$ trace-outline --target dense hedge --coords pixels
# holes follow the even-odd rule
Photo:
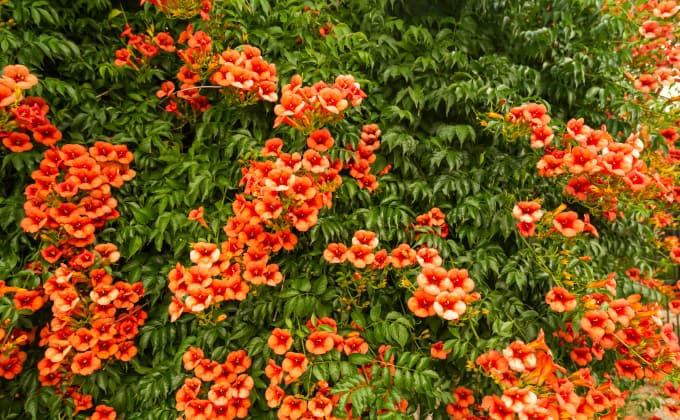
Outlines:
[[[200,348],[207,359],[220,361],[242,348],[253,361],[247,372],[254,382],[248,417],[275,418],[277,411],[267,406],[268,359],[282,361],[267,344],[275,327],[292,331],[296,350],[305,353],[304,341],[323,317],[333,318],[345,340],[359,334],[371,348],[365,355],[334,351],[315,357],[304,379],[289,386],[288,394],[312,398],[317,380],[326,380],[339,398],[337,416],[350,401],[355,418],[396,418],[416,411],[444,418],[457,386],[473,387],[478,401],[503,389],[473,366],[478,356],[516,341],[532,342],[543,329],[555,360],[574,373],[579,367],[553,334],[571,318],[547,306],[545,296],[554,286],[580,277],[583,285],[617,272],[619,297],[639,293],[643,302],[669,299],[662,288],[642,284],[623,274],[631,267],[665,281],[672,264],[654,241],[662,229],[638,221],[653,214],[647,202],[632,197],[614,222],[603,216],[596,206],[563,194],[564,181],[538,176],[535,164],[542,155],[529,145],[528,134],[502,117],[512,108],[530,102],[544,103],[558,131],[573,117],[626,138],[644,123],[658,129],[675,124],[674,112],[658,112],[625,75],[636,68],[629,42],[640,26],[636,20],[589,0],[525,1],[480,0],[470,1],[214,1],[207,21],[195,13],[178,19],[147,2],[13,0],[0,3],[0,67],[21,63],[40,79],[28,94],[44,98],[50,109],[47,115],[63,136],[57,147],[72,143],[89,147],[101,141],[127,147],[135,159],[120,171],[134,170],[135,176],[111,191],[118,214],[96,231],[96,244],[117,244],[121,258],[105,268],[117,279],[144,286],[135,310],[146,313],[133,340],[138,353],[130,361],[107,361],[94,373],[77,375],[54,386],[40,386],[38,362],[46,356],[40,332],[55,312],[16,309],[10,288],[0,294],[0,317],[19,330],[32,331],[35,343],[21,348],[28,355],[17,378],[0,380],[1,418],[65,418],[80,408],[79,419],[93,412],[72,393],[90,394],[94,405],[108,404],[124,419],[177,418],[176,393],[193,374],[184,369],[187,350]],[[307,86],[324,79],[331,86],[339,75],[353,75],[366,97],[328,126],[336,145],[327,154],[342,175],[340,186],[308,169],[296,169],[296,177],[310,179],[327,197],[308,229],[296,224],[297,245],[268,255],[283,277],[272,287],[255,283],[243,301],[228,300],[200,314],[168,314],[176,294],[168,287],[178,263],[188,268],[197,243],[222,245],[229,233],[224,224],[242,217],[237,197],[251,200],[259,191],[242,180],[249,174],[258,183],[260,152],[269,138],[281,137],[284,152],[305,152],[309,133],[283,123],[274,129],[275,104],[256,96],[225,95],[213,86],[200,89],[212,106],[157,94],[163,82],[172,81],[181,90],[177,74],[184,61],[174,52],[161,51],[149,58],[130,47],[140,60],[113,64],[135,35],[149,38],[166,31],[182,49],[178,39],[189,23],[209,36],[213,52],[257,46],[266,62],[275,64],[279,98],[297,73]],[[357,264],[330,264],[324,253],[332,243],[350,246],[357,230],[372,231],[388,254],[401,244],[436,248],[446,268],[467,269],[477,295],[466,289],[467,309],[458,321],[413,315],[410,303],[421,267],[361,269]],[[50,235],[24,231],[26,191],[47,147],[38,144],[23,154],[0,150],[0,276],[8,286],[31,289],[49,281],[59,264],[50,265],[39,252],[50,244]],[[519,234],[512,211],[517,202],[541,199],[542,209],[557,209],[563,201],[580,214],[589,213],[599,236],[525,238]],[[368,155],[374,160],[359,177],[357,146],[371,136],[370,123],[380,128],[380,147]],[[615,375],[617,354],[613,351],[591,365],[598,384]],[[439,340],[450,353],[441,361],[429,349]],[[638,382],[616,378],[621,390],[637,387]],[[212,74],[218,65],[206,62],[197,74]],[[663,144],[662,136],[653,131],[649,146]],[[204,218],[186,216],[202,206]],[[394,373],[383,361],[396,358]],[[365,183],[369,170],[378,183]],[[264,228],[278,233],[276,222]],[[617,412],[612,407],[597,416]]]

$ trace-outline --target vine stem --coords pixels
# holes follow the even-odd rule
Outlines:
[[[208,89],[221,89],[228,88],[228,86],[205,85],[204,85],[199,85],[201,86],[193,86],[175,91],[174,91],[162,98],[161,97],[161,102],[162,102],[167,99],[168,99],[173,95],[184,92],[193,90]]]
[[[524,244],[525,244],[530,251],[534,257],[539,266],[541,266],[545,272],[549,275],[554,284],[559,285],[557,286],[563,287],[562,281],[558,279],[552,271],[545,264],[542,258],[537,254],[535,250],[528,242],[524,236],[520,235]]]

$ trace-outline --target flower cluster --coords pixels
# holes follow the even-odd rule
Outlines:
[[[121,257],[117,247],[109,243],[96,244],[95,232],[104,226],[107,221],[118,217],[116,200],[111,193],[112,187],[120,187],[135,176],[135,172],[128,167],[134,157],[126,147],[97,141],[92,147],[70,144],[46,150],[38,169],[31,174],[35,183],[26,187],[25,217],[20,224],[25,231],[39,236],[44,245],[40,253],[43,261],[31,263],[32,270],[48,279],[35,290],[2,285],[1,294],[12,293],[15,309],[31,314],[51,302],[52,320],[40,330],[38,345],[48,347],[38,365],[38,379],[43,386],[66,386],[66,392],[58,391],[63,397],[73,399],[76,412],[92,408],[92,396],[80,393],[76,375],[89,375],[103,367],[107,360],[129,361],[138,351],[133,341],[147,316],[138,302],[144,293],[141,283],[130,284],[124,281],[115,281],[109,267]],[[116,413],[101,405],[91,418],[109,418]],[[26,335],[15,329],[8,337],[12,338],[27,340]],[[15,349],[15,360],[22,357]],[[7,356],[3,350],[0,360]]]
[[[118,49],[115,53],[114,65],[119,67],[128,66],[136,69],[148,63],[150,59],[159,54],[160,51],[173,52],[175,51],[174,41],[171,35],[166,32],[159,32],[154,37],[144,33],[140,34],[134,34],[131,27],[126,24],[124,30],[120,35],[121,38],[128,38],[126,48]]]
[[[658,94],[663,88],[675,83],[678,79],[680,48],[675,41],[675,30],[674,17],[680,9],[676,1],[664,1],[650,0],[637,7],[633,17],[634,21],[639,24],[638,31],[639,36],[635,36],[631,41],[634,45],[631,50],[633,58],[633,67],[640,71],[639,75],[627,74],[636,89],[645,94]]]
[[[261,160],[251,160],[249,168],[244,168],[241,183],[244,187],[243,194],[238,195],[232,205],[235,215],[227,220],[224,230],[228,238],[219,248],[215,244],[199,243],[194,245],[191,255],[193,265],[188,271],[179,263],[169,274],[169,288],[175,295],[169,309],[173,322],[184,312],[201,313],[212,304],[227,300],[244,300],[251,286],[267,285],[275,286],[283,280],[278,265],[269,262],[270,254],[285,250],[293,250],[298,240],[294,230],[305,232],[317,223],[319,211],[324,207],[331,207],[333,193],[342,183],[339,173],[341,165],[338,161],[332,162],[325,153],[335,142],[326,129],[311,134],[308,139],[309,148],[303,153],[282,153],[283,141],[279,138],[268,139],[260,153]]]
[[[413,295],[408,301],[408,307],[417,317],[427,317],[436,315],[448,321],[458,321],[467,310],[469,304],[479,299],[479,292],[474,292],[474,281],[468,277],[468,270],[454,268],[447,270],[441,266],[441,259],[435,249],[423,247],[416,254],[416,259],[421,268],[420,272],[417,277],[417,287]],[[402,252],[409,252],[404,247]]]
[[[475,398],[472,391],[468,388],[460,386],[453,391],[453,395],[455,402],[447,404],[446,409],[447,413],[452,419],[459,420],[470,419],[474,418],[470,409],[474,407]]]
[[[191,18],[199,14],[204,21],[210,20],[209,14],[212,8],[213,0],[141,0],[141,6],[145,3],[151,3],[162,13],[175,18],[186,19]]]
[[[615,418],[620,409],[624,404],[627,393],[620,391],[609,378],[600,384],[587,367],[570,373],[563,367],[554,362],[550,349],[546,346],[542,331],[537,339],[529,343],[514,341],[501,352],[492,350],[478,357],[475,362],[480,372],[492,378],[501,387],[502,396],[490,395],[484,396],[478,408],[488,413],[490,419],[524,418],[538,419],[579,418]],[[446,407],[449,414],[456,419],[470,419],[481,418],[470,414],[470,409],[474,400],[468,390],[461,389],[454,392],[457,402]]]
[[[61,396],[62,400],[70,399],[73,403],[74,406],[73,415],[92,408],[93,404],[92,394],[82,394],[80,385],[71,385],[64,388],[55,388],[55,394]],[[96,411],[89,419],[95,418],[101,418]],[[111,411],[109,412],[113,415],[113,419],[115,419],[116,413],[112,408],[108,407]],[[99,405],[96,410],[101,410]]]
[[[219,88],[223,95],[232,103],[250,104],[259,101],[276,102],[278,96],[276,92],[278,79],[275,66],[264,60],[259,49],[249,45],[242,46],[240,50],[228,49],[219,53],[213,52],[213,43],[211,37],[203,31],[194,32],[192,26],[188,25],[187,29],[178,38],[178,44],[186,44],[186,49],[177,49],[177,54],[184,64],[180,67],[177,78],[180,83],[179,90],[175,92],[175,83],[168,81],[163,83],[156,96],[160,98],[168,97],[172,101],[164,108],[168,111],[180,114],[175,99],[179,98],[188,103],[192,109],[202,112],[210,106],[209,98],[199,93],[201,87],[210,87]],[[201,84],[209,80],[212,85],[202,86]]]
[[[680,151],[675,145],[680,136],[674,126],[660,130],[657,135],[665,140],[666,149],[652,150],[644,145],[651,141],[646,129],[632,134],[623,142],[615,142],[604,126],[596,130],[585,124],[583,119],[570,119],[561,140],[563,148],[547,147],[537,164],[540,176],[565,178],[564,194],[590,208],[595,214],[599,214],[610,220],[639,207],[636,203],[645,202],[645,210],[653,213],[647,222],[660,229],[675,225],[672,215],[680,201],[680,181],[675,169],[680,160]],[[562,212],[558,209],[554,212],[553,227],[566,236],[573,236],[584,230],[598,237],[597,232],[589,223],[589,214],[580,220],[575,212]],[[511,109],[507,118],[510,122],[527,124],[532,129],[532,147],[534,143],[534,129],[550,119],[542,105],[528,104]],[[530,210],[537,205],[525,202],[517,205],[512,212],[518,220],[519,231],[524,236],[534,236],[537,219]],[[665,246],[672,261],[680,262],[680,246]],[[664,241],[664,245],[670,245],[670,241]],[[545,142],[537,147],[549,144]]]
[[[379,127],[375,124],[363,125],[359,143],[355,151],[351,146],[347,147],[354,152],[351,160],[345,164],[345,168],[349,168],[349,175],[356,179],[360,187],[373,191],[378,187],[376,176],[370,173],[371,165],[375,162],[376,158],[375,151],[379,149],[380,145],[379,138],[381,134]],[[384,174],[384,169],[380,174]]]
[[[664,236],[663,229],[674,224],[672,213],[678,200],[677,179],[674,168],[678,161],[676,143],[679,137],[675,126],[658,131],[665,141],[667,149],[651,150],[649,135],[644,127],[621,142],[615,141],[605,128],[594,129],[585,124],[583,119],[570,119],[559,142],[555,141],[552,131],[543,128],[550,120],[543,105],[527,104],[510,110],[506,121],[527,127],[531,134],[531,147],[547,147],[537,166],[540,176],[566,179],[564,190],[565,195],[579,201],[595,212],[611,220],[641,202],[654,212],[649,221],[657,228],[656,233]],[[660,321],[661,304],[643,302],[640,294],[617,298],[615,273],[611,273],[606,279],[594,281],[573,277],[564,270],[565,281],[554,276],[556,284],[547,294],[545,300],[553,311],[565,314],[566,330],[559,330],[556,334],[568,350],[571,360],[584,371],[591,363],[610,364],[609,371],[615,372],[615,379],[621,382],[645,379],[659,381],[675,378],[680,369],[680,347],[673,327]],[[538,227],[548,228],[570,238],[581,232],[590,232],[597,237],[597,231],[589,223],[589,214],[581,221],[575,212],[564,212],[565,204],[544,216],[539,202],[519,202],[512,211],[517,220],[519,232],[524,236],[534,236]],[[607,395],[591,401],[587,397],[592,393],[593,387],[580,400],[572,397],[577,411],[568,414],[591,418],[615,413],[618,405]],[[626,272],[632,280],[659,291],[670,298],[671,312],[677,304],[673,289],[661,281],[642,276],[639,270],[631,269]],[[657,242],[669,255],[671,260],[680,255],[680,245],[674,236]],[[655,77],[643,74],[636,82],[636,88],[646,93],[657,90]],[[504,408],[499,399],[491,408],[517,412],[511,400],[506,400]],[[666,396],[678,401],[674,386],[666,390]],[[666,409],[677,412],[680,407],[674,402],[667,402]],[[541,400],[539,393],[535,393],[530,400],[534,405]],[[615,354],[615,359],[606,358],[607,351]],[[515,386],[510,382],[507,389]]]
[[[617,299],[616,273],[611,273],[604,279],[593,281],[564,281],[562,285],[554,286],[546,296],[545,301],[553,311],[565,314],[566,328],[558,330],[554,335],[561,340],[560,346],[566,349],[573,364],[585,368],[593,363],[610,364],[608,370],[615,372],[615,379],[620,382],[642,380],[664,381],[675,378],[680,370],[680,346],[672,325],[661,323],[661,305],[657,302],[643,303],[640,295],[635,294]],[[672,294],[672,288],[660,281],[642,276],[639,269],[630,269],[625,272],[630,279],[658,290],[665,294]],[[676,410],[680,408],[676,403],[666,403],[667,409]],[[677,394],[667,393],[668,396],[678,401]],[[606,357],[607,352],[615,353],[616,358]]]
[[[563,313],[567,326],[566,330],[559,330],[555,335],[562,340],[561,347],[566,348],[572,361],[583,370],[592,363],[611,364],[605,370],[616,372],[616,381],[647,379],[658,381],[675,377],[680,370],[680,347],[672,325],[662,325],[660,318],[661,305],[657,302],[644,304],[638,294],[617,298],[616,273],[612,272],[606,278],[593,281],[587,276],[575,276],[564,270],[560,276],[552,276],[556,285],[546,294],[545,301],[554,312]],[[532,224],[544,215],[538,202],[519,202],[513,213],[521,224]],[[592,402],[580,400],[575,406],[586,411],[568,414],[586,416],[590,418],[614,412],[615,406],[608,403],[598,408]],[[663,285],[661,281],[643,277],[638,269],[629,269],[626,274],[633,280],[672,296],[672,288]],[[561,233],[566,236],[589,230],[587,220],[580,223],[575,214],[569,216],[571,231]],[[553,218],[553,229],[560,230],[556,222],[564,206],[560,207],[557,215],[551,214],[549,218]],[[616,355],[613,363],[604,357],[608,351]],[[580,261],[586,264],[589,257],[581,257]],[[564,220],[559,220],[562,229],[566,226]],[[565,258],[560,264],[567,264],[569,260]],[[677,408],[675,404],[669,403],[671,409]],[[511,411],[511,406],[506,401],[507,409]],[[579,271],[573,264],[571,270]],[[508,383],[508,389],[515,385]],[[562,255],[569,255],[567,250]]]
[[[351,75],[342,75],[337,77],[333,85],[320,81],[311,86],[303,86],[302,76],[294,75],[289,84],[283,86],[280,101],[274,108],[276,116],[274,127],[284,124],[288,124],[298,130],[306,132],[312,131],[328,123],[333,123],[342,119],[349,108],[359,106],[367,95],[361,90],[359,85]]]
[[[417,240],[421,234],[426,234],[438,236],[442,238],[447,238],[449,231],[449,227],[446,221],[444,213],[438,208],[433,208],[426,213],[418,215],[415,220],[415,224],[411,226],[415,232],[415,239]]]
[[[219,57],[219,66],[210,77],[210,81],[219,86],[223,86],[226,91],[231,91],[243,102],[249,102],[254,97],[259,100],[274,102],[278,99],[277,90],[277,79],[275,65],[267,62],[262,58],[260,49],[245,44],[242,51],[229,49],[222,52]]]
[[[62,137],[61,133],[49,120],[46,116],[49,111],[49,107],[43,99],[38,97],[24,97],[23,92],[36,85],[39,81],[25,66],[17,64],[4,66],[0,80],[0,138],[4,146],[11,151],[16,153],[31,150],[34,146],[31,140],[31,135],[36,142],[49,147],[57,143]]]
[[[524,237],[528,237],[536,235],[537,226],[541,227],[541,236],[545,236],[553,232],[557,232],[566,238],[570,238],[582,233],[589,233],[596,237],[600,236],[599,235],[596,228],[590,224],[590,218],[589,214],[585,214],[583,220],[579,218],[578,214],[573,211],[564,211],[566,205],[561,205],[555,210],[549,213],[547,218],[543,219],[544,212],[541,208],[541,204],[536,201],[521,201],[514,206],[512,212],[513,216],[517,221],[518,232]]]
[[[251,405],[250,394],[254,384],[253,378],[246,373],[253,362],[244,350],[233,351],[227,355],[226,360],[222,363],[206,358],[201,348],[191,347],[184,354],[182,358],[184,369],[193,373],[192,377],[186,378],[183,385],[176,393],[176,410],[185,414],[180,419],[214,419],[229,420],[237,418],[246,418]]]
[[[536,201],[523,201],[518,203],[513,207],[512,214],[517,221],[517,227],[520,234],[525,237],[534,236],[536,228],[536,223],[540,220],[544,213],[541,209],[541,204]]]
[[[341,243],[330,243],[324,252],[323,256],[326,261],[332,264],[339,264],[348,261],[356,268],[361,269],[368,267],[376,269],[383,269],[390,264],[391,259],[386,250],[383,249],[377,252],[373,252],[379,242],[375,232],[360,230],[354,233],[351,241],[352,245],[349,248],[345,245]]]
[[[154,36],[133,34],[129,26],[122,32],[121,37],[128,38],[128,47],[117,50],[114,64],[118,66],[130,66],[136,69],[145,64],[161,51],[175,54],[184,62],[177,74],[178,86],[172,81],[164,81],[156,94],[159,99],[170,98],[169,102],[164,109],[181,117],[179,98],[196,112],[203,112],[211,106],[209,98],[199,92],[204,88],[218,88],[225,98],[232,103],[250,104],[259,101],[276,102],[278,98],[277,91],[277,78],[275,65],[264,60],[259,49],[249,45],[242,46],[240,50],[230,49],[220,52],[213,51],[213,39],[205,32],[200,30],[194,31],[193,25],[189,24],[176,40],[168,32],[159,32]],[[184,49],[179,48],[179,44],[186,45]]]
[[[336,419],[333,413],[344,393],[334,392],[330,384],[324,380],[320,380],[308,390],[308,396],[287,393],[285,387],[289,385],[293,386],[300,381],[304,374],[309,372],[317,357],[335,351],[348,356],[355,354],[367,354],[369,350],[368,345],[357,331],[351,331],[344,336],[339,335],[336,322],[333,318],[324,318],[308,320],[304,329],[304,344],[307,354],[290,351],[294,343],[293,333],[285,329],[275,328],[268,340],[268,346],[275,354],[284,357],[280,363],[270,358],[264,372],[270,382],[265,394],[268,406],[272,408],[278,408],[278,418],[284,420],[308,418]],[[350,402],[341,409],[352,419],[352,406]],[[367,368],[363,371],[370,376]]]
[[[230,264],[230,260],[225,261],[225,257],[229,258],[230,252],[228,248],[224,254],[215,244],[205,243],[195,243],[191,252],[192,262],[197,263],[187,270],[184,266],[178,263],[168,274],[169,281],[168,287],[174,294],[168,310],[170,314],[170,320],[174,323],[184,312],[199,314],[212,305],[228,300],[244,301],[250,288],[241,275],[241,267],[239,263]]]
[[[468,304],[479,299],[479,293],[474,292],[474,281],[468,277],[468,270],[455,268],[448,270],[442,267],[442,259],[437,250],[429,247],[423,246],[416,250],[406,243],[400,244],[389,253],[384,249],[374,251],[379,242],[375,232],[361,230],[354,233],[352,240],[352,244],[349,248],[343,243],[332,243],[328,245],[323,255],[325,260],[333,265],[348,262],[358,269],[365,269],[371,271],[384,270],[391,266],[396,269],[400,269],[418,265],[421,269],[416,278],[417,286],[412,297],[408,301],[408,307],[417,317],[427,317],[437,315],[449,321],[457,321],[466,312]],[[358,273],[355,278],[360,279],[364,277]]]
[[[11,325],[10,320],[2,320],[0,327],[0,377],[9,380],[14,378],[23,371],[23,364],[27,358],[27,354],[20,347],[33,342],[35,334],[33,331],[26,331],[15,328]],[[6,293],[16,292],[14,300],[21,300],[24,289],[7,286],[4,281],[0,280],[0,297],[5,296]],[[36,307],[42,306],[44,299],[36,298]],[[20,296],[16,298],[17,293]]]
[[[528,125],[531,133],[531,147],[536,148],[546,147],[551,144],[554,137],[553,129],[548,125],[551,119],[544,104],[529,103],[521,106],[511,108],[505,119],[512,124],[517,124]]]
[[[619,211],[631,198],[655,200],[662,205],[677,201],[674,177],[663,176],[674,163],[674,140],[668,140],[674,137],[675,129],[663,131],[671,148],[668,154],[647,152],[645,156],[650,162],[645,162],[641,155],[646,149],[642,137],[648,140],[648,136],[643,132],[631,134],[624,142],[615,142],[604,126],[599,129],[594,129],[585,124],[583,119],[570,119],[566,125],[566,130],[561,139],[562,148],[546,147],[543,155],[537,163],[539,175],[547,177],[566,176],[567,180],[565,188],[565,194],[599,211],[606,217],[612,220],[616,218]],[[540,141],[536,141],[536,129],[547,123],[551,119],[545,112],[545,106],[530,103],[511,109],[507,119],[511,122],[527,124],[531,128],[532,138],[532,147],[545,147],[551,143],[554,135],[547,137]]]
[[[119,188],[135,176],[135,171],[128,167],[134,157],[125,145],[116,145],[99,141],[89,148],[75,144],[66,144],[60,148],[52,148],[46,151],[38,169],[32,173],[32,179],[36,182],[25,189],[26,201],[24,205],[26,216],[21,222],[21,226],[25,232],[40,235],[50,246],[42,250],[41,254],[47,263],[53,263],[62,258],[71,258],[74,263],[83,268],[88,261],[93,260],[93,254],[79,250],[95,241],[95,230],[104,226],[107,221],[118,217],[117,200],[111,196],[111,187]]]
[[[680,367],[680,346],[671,324],[663,325],[660,320],[661,305],[657,303],[643,304],[638,294],[616,299],[616,285],[613,274],[605,280],[588,284],[589,292],[579,298],[583,311],[578,321],[579,329],[575,332],[569,323],[566,331],[559,331],[557,335],[572,347],[570,357],[578,366],[585,366],[595,358],[601,361],[605,350],[617,351],[618,355],[615,367],[620,377],[632,380],[646,378],[656,380],[660,380]],[[546,301],[552,309],[560,312],[576,310],[576,297],[560,287],[556,287],[546,296]]]
[[[133,284],[114,280],[104,267],[116,261],[117,257],[111,257],[117,252],[111,244],[96,245],[94,254],[87,251],[90,255],[89,261],[70,260],[68,265],[62,264],[46,282],[42,289],[52,303],[53,320],[41,330],[39,344],[47,347],[44,358],[38,364],[41,385],[54,386],[64,381],[71,381],[74,375],[89,375],[103,367],[102,363],[109,359],[128,361],[137,354],[137,349],[133,341],[147,317],[138,301],[144,293],[141,282]]]

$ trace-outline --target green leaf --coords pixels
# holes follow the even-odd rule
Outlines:
[[[349,362],[355,365],[363,365],[371,363],[373,361],[373,357],[367,354],[353,353],[348,356]]]
[[[30,415],[32,419],[37,419],[38,407],[38,400],[36,394],[28,396],[28,397],[25,402],[24,405],[25,412]]]
[[[354,416],[360,416],[370,404],[372,399],[372,392],[370,387],[366,386],[362,386],[357,388],[351,393],[352,411]]]
[[[376,322],[380,321],[382,319],[381,314],[381,304],[377,304],[372,306],[369,314],[369,319],[370,317],[371,321]]]
[[[404,348],[410,336],[409,331],[406,327],[398,323],[394,323],[390,328],[391,329],[390,334],[392,339],[402,348]]]

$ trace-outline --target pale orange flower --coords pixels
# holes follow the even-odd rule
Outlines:
[[[421,289],[419,289],[414,292],[414,295],[410,298],[407,303],[409,310],[419,317],[426,317],[433,316],[435,313],[434,307],[433,305],[436,297],[430,294]]]
[[[307,146],[311,149],[315,150],[318,152],[324,152],[330,149],[334,145],[334,140],[331,134],[326,128],[322,129],[316,130],[309,135],[307,139]]]
[[[292,334],[286,330],[278,328],[275,328],[270,336],[268,340],[268,346],[277,354],[282,355],[286,353],[290,348],[293,342]]]
[[[308,361],[305,355],[300,353],[287,352],[281,366],[284,372],[288,373],[292,378],[298,378],[307,370]]]
[[[347,260],[351,262],[355,267],[359,268],[363,268],[370,264],[374,261],[374,255],[372,252],[373,248],[367,245],[352,245],[346,254],[347,256]]]
[[[199,242],[194,244],[190,253],[190,258],[193,263],[201,267],[211,267],[219,258],[220,254],[220,250],[217,245],[212,243]]]
[[[324,331],[315,331],[309,335],[305,345],[308,352],[318,355],[327,353],[334,348],[334,341],[332,337],[331,333]]]
[[[555,216],[553,220],[553,225],[556,230],[566,237],[574,237],[579,233],[583,232],[585,225],[583,221],[578,218],[578,214],[573,211],[566,211],[568,212],[563,212]]]
[[[301,418],[303,414],[307,409],[307,401],[290,395],[284,398],[278,411],[279,418],[284,418],[293,420]]]
[[[555,286],[547,294],[545,299],[546,303],[550,306],[553,311],[560,313],[560,312],[571,311],[575,309],[577,305],[577,301],[575,296],[570,293],[565,289],[563,287]]]
[[[0,77],[0,107],[7,107],[11,105],[20,100],[21,100],[22,96],[18,90],[16,83],[13,79],[6,77]]]
[[[29,89],[34,86],[38,83],[37,77],[31,74],[26,66],[18,64],[14,65],[7,65],[3,70],[3,76],[13,80],[16,84],[19,89],[25,90]]]
[[[417,260],[417,252],[411,248],[408,244],[400,244],[398,247],[393,249],[391,253],[390,263],[396,268],[401,268],[409,266],[415,264]]]
[[[345,261],[347,257],[347,249],[345,245],[341,243],[330,243],[327,247],[323,254],[325,260],[330,263],[336,264],[341,263]]]

